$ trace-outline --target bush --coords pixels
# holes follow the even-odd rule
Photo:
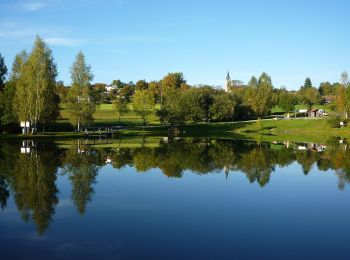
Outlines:
[[[327,120],[328,125],[333,128],[340,128],[340,123],[342,120],[343,119],[339,116],[330,116]]]

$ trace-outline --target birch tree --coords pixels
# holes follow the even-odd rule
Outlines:
[[[91,70],[91,66],[87,65],[84,54],[80,51],[77,55],[75,60],[71,68],[71,87],[68,92],[67,100],[66,101],[66,105],[69,111],[70,117],[69,119],[73,126],[77,127],[77,130],[80,131],[83,126],[93,121],[93,114],[96,110],[98,104],[93,91],[91,84],[93,77]]]
[[[339,111],[344,113],[345,117],[348,118],[350,107],[350,96],[349,79],[348,74],[345,70],[341,75],[341,85],[342,86],[338,87],[337,96],[337,106]]]
[[[57,74],[57,69],[52,54],[52,52],[45,42],[37,35],[32,51],[27,58],[24,51],[16,57],[14,66],[16,70],[12,73],[16,79],[15,107],[20,121],[30,121],[33,126],[32,132],[37,132],[38,124],[51,119],[55,119],[50,115],[57,115],[58,103],[55,91],[55,81]]]
[[[274,103],[274,97],[273,88],[270,76],[265,73],[262,73],[258,80],[257,84],[249,84],[251,85],[248,90],[248,103],[259,119],[260,118],[270,112]],[[254,79],[254,83],[256,83],[255,81]]]
[[[146,125],[148,116],[154,111],[154,107],[155,103],[154,102],[154,98],[152,93],[146,90],[138,90],[134,95],[132,101],[133,110],[140,116],[142,120],[144,125]]]

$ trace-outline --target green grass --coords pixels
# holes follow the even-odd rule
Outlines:
[[[340,129],[331,128],[327,123],[326,119],[309,119],[299,118],[301,119],[279,120],[262,120],[260,127],[257,122],[247,122],[233,129],[233,132],[246,136],[247,138],[258,139],[269,141],[312,141],[321,143],[333,136],[341,137],[350,139],[350,127],[338,128]]]
[[[256,120],[251,121],[224,123],[203,123],[189,124],[181,127],[181,136],[188,137],[202,137],[221,138],[244,139],[251,139],[261,141],[297,141],[301,142],[310,141],[321,143],[334,136],[350,139],[350,127],[346,127],[337,129],[331,128],[327,123],[325,119],[319,119],[297,118],[299,119],[271,120],[261,120],[259,124]]]
[[[129,106],[129,112],[122,116],[120,123],[116,113],[114,109],[113,104],[101,104],[93,115],[94,119],[94,126],[105,126],[128,125],[142,125],[142,120],[132,109],[131,103]],[[61,124],[69,122],[68,119],[69,115],[67,110],[63,106],[60,111],[60,117],[58,121]],[[154,112],[148,117],[149,125],[155,125],[160,123]]]
[[[80,133],[72,132],[48,132],[46,133],[39,133],[35,135],[30,135],[32,134],[27,135],[17,134],[6,134],[0,135],[0,141],[20,140],[35,139],[72,139],[81,138],[84,136]]]
[[[323,141],[332,136],[338,136],[350,138],[350,127],[338,129],[330,128],[324,119],[316,119],[298,118],[300,119],[280,120],[262,120],[259,127],[256,121],[209,123],[190,123],[180,127],[180,137],[187,137],[229,138],[240,139],[250,139],[272,141],[313,141],[318,142]],[[143,138],[146,136],[152,137],[167,136],[167,128],[169,127],[160,124],[155,114],[150,115],[149,120],[149,125],[144,127],[140,118],[132,109],[130,104],[130,111],[122,117],[120,123],[118,120],[112,104],[101,104],[94,115],[94,126],[110,126],[123,125],[128,126],[124,129],[119,131],[115,134],[115,138],[126,137]],[[62,106],[60,117],[56,123],[46,129],[47,133],[41,133],[33,136],[21,135],[0,135],[0,140],[23,139],[34,138],[57,139],[82,138],[82,134],[75,133],[68,120],[68,111]],[[273,110],[274,113],[281,113],[281,109],[276,106]],[[314,106],[328,110],[328,106],[321,106]],[[305,107],[297,106],[297,110]]]
[[[111,139],[107,141],[106,139],[96,140],[83,140],[65,139],[55,140],[55,144],[62,148],[69,148],[73,146],[78,144],[83,145],[88,145],[92,147],[105,148],[123,148],[128,147],[126,148],[145,147],[158,147],[160,143],[161,137],[141,137],[138,136],[134,137],[124,137]]]
[[[327,111],[330,111],[330,105],[328,104],[320,105],[322,104],[317,104],[311,107],[314,109],[323,109]],[[276,106],[272,108],[271,113],[274,114],[281,114],[285,113],[282,108],[278,107],[280,106]],[[295,108],[295,110],[306,109],[308,109],[307,106],[303,105],[296,105]]]

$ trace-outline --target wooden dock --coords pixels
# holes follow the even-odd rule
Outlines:
[[[82,133],[83,133],[85,138],[89,139],[93,139],[97,138],[100,139],[105,138],[109,139],[114,137],[112,136],[119,130],[123,128],[124,127],[119,126],[117,126],[112,127],[87,127],[83,129]]]

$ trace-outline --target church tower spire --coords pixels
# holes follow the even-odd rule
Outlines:
[[[229,87],[231,80],[229,72],[229,69],[227,72],[225,84],[224,89],[227,93],[229,91]]]

